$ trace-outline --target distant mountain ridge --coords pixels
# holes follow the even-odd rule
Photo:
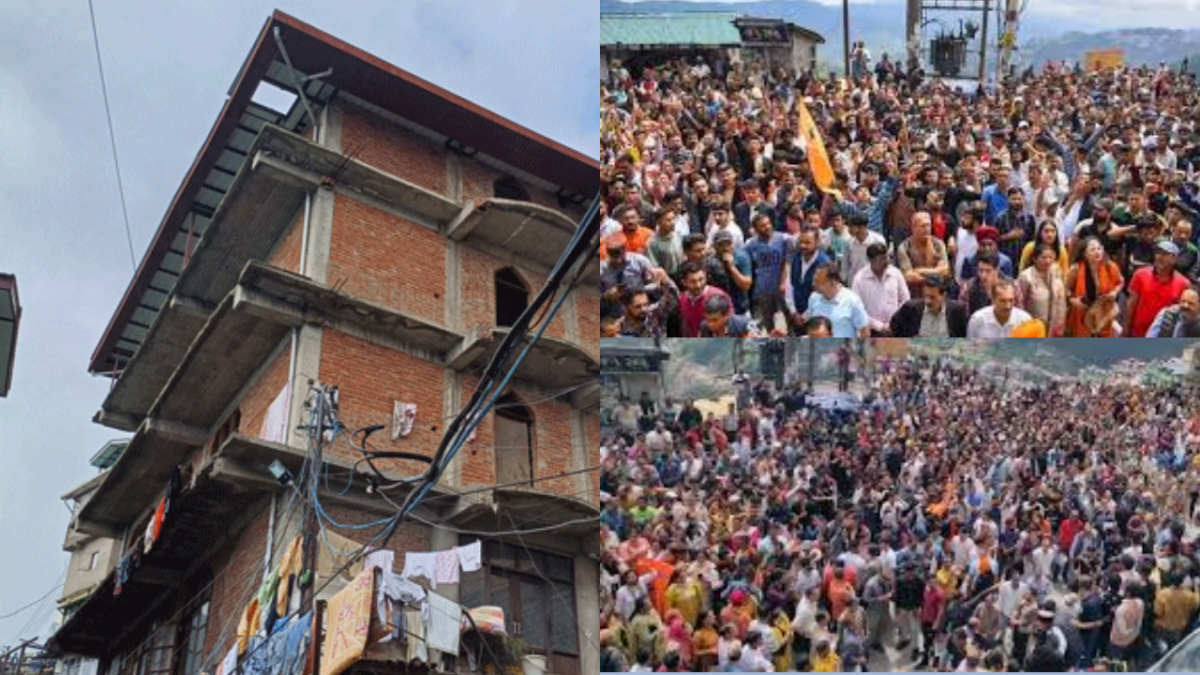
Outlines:
[[[1112,30],[1095,30],[1100,26],[1074,19],[1066,32],[1062,21],[1031,16],[1023,19],[1018,56],[1022,65],[1042,65],[1049,61],[1080,61],[1087,51],[1114,48],[1124,49],[1127,63],[1135,65],[1157,65],[1161,60],[1175,65],[1186,56],[1200,54],[1200,29],[1183,30],[1164,28],[1128,28]],[[731,12],[750,16],[780,18],[820,33],[827,41],[819,50],[820,61],[840,65],[842,56],[842,13],[840,7],[806,0],[763,0],[756,2],[686,2],[679,0],[655,0],[647,2],[623,2],[619,0],[600,0],[601,13],[666,13],[708,11]],[[851,4],[851,40],[865,40],[877,60],[885,51],[893,58],[903,55],[905,3],[895,0],[884,0],[865,4]],[[994,40],[995,21],[989,27]]]
[[[1023,61],[1041,65],[1048,61],[1077,61],[1088,51],[1106,49],[1123,49],[1127,64],[1155,66],[1161,62],[1176,64],[1186,56],[1200,54],[1200,30],[1194,29],[1183,30],[1162,28],[1129,28],[1096,32],[1070,31],[1057,36],[1045,36],[1033,37],[1022,45]]]

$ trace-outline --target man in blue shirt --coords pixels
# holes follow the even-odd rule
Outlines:
[[[790,235],[774,231],[771,216],[759,212],[752,221],[755,236],[743,247],[744,254],[748,257],[753,269],[753,282],[752,291],[754,310],[753,315],[761,325],[768,327],[774,326],[776,313],[782,311],[786,313],[781,286],[781,275],[786,259],[795,247],[795,238]]]
[[[981,198],[985,205],[985,215],[984,220],[987,225],[994,225],[1000,214],[1009,209],[1008,193],[1010,176],[1010,171],[1008,167],[1001,165],[996,165],[991,169],[995,182],[984,188]]]
[[[832,325],[832,337],[838,338],[869,337],[869,319],[862,299],[843,285],[839,277],[839,267],[836,262],[829,261],[817,266],[813,284],[814,291],[808,305],[810,317],[826,317]]]

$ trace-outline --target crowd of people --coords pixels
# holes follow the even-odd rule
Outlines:
[[[851,81],[769,69],[755,63],[713,63],[698,57],[633,70],[614,60],[602,84],[601,171],[607,187],[601,249],[602,336],[685,337],[775,335],[937,337],[993,337],[1023,334],[1084,337],[1200,335],[1197,173],[1200,169],[1200,92],[1195,77],[1166,66],[1087,73],[1078,68],[1050,67],[1005,79],[1000,88],[965,92],[883,60],[884,68],[857,66]],[[798,124],[801,103],[810,112],[836,178],[829,192],[816,186],[809,156],[815,146]]]
[[[992,671],[1138,670],[1147,667],[1196,627],[1200,605],[1200,531],[1194,526],[1200,503],[1200,402],[1182,383],[1158,387],[1021,377],[909,356],[876,366],[858,410],[823,409],[804,390],[760,385],[723,415],[701,412],[692,402],[652,397],[619,401],[602,445],[601,671],[744,672],[897,670]]]

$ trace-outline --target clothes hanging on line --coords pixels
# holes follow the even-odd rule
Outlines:
[[[460,581],[460,564],[456,548],[436,553],[436,582],[440,584],[458,584]]]
[[[430,580],[431,587],[437,589],[437,553],[424,553],[406,552],[405,557],[405,564],[401,576],[407,579],[422,576]]]
[[[462,620],[462,609],[458,603],[435,593],[430,593],[428,597],[429,609],[429,620],[426,639],[429,647],[444,652],[452,654],[458,654]]]
[[[479,570],[482,566],[482,551],[481,542],[477,541],[473,543],[465,546],[461,546],[456,549],[462,572],[473,572]]]

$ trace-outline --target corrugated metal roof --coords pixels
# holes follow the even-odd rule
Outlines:
[[[688,12],[675,14],[601,14],[601,45],[678,45],[733,46],[741,43],[740,33],[733,22],[739,15],[732,13],[703,12]]]

